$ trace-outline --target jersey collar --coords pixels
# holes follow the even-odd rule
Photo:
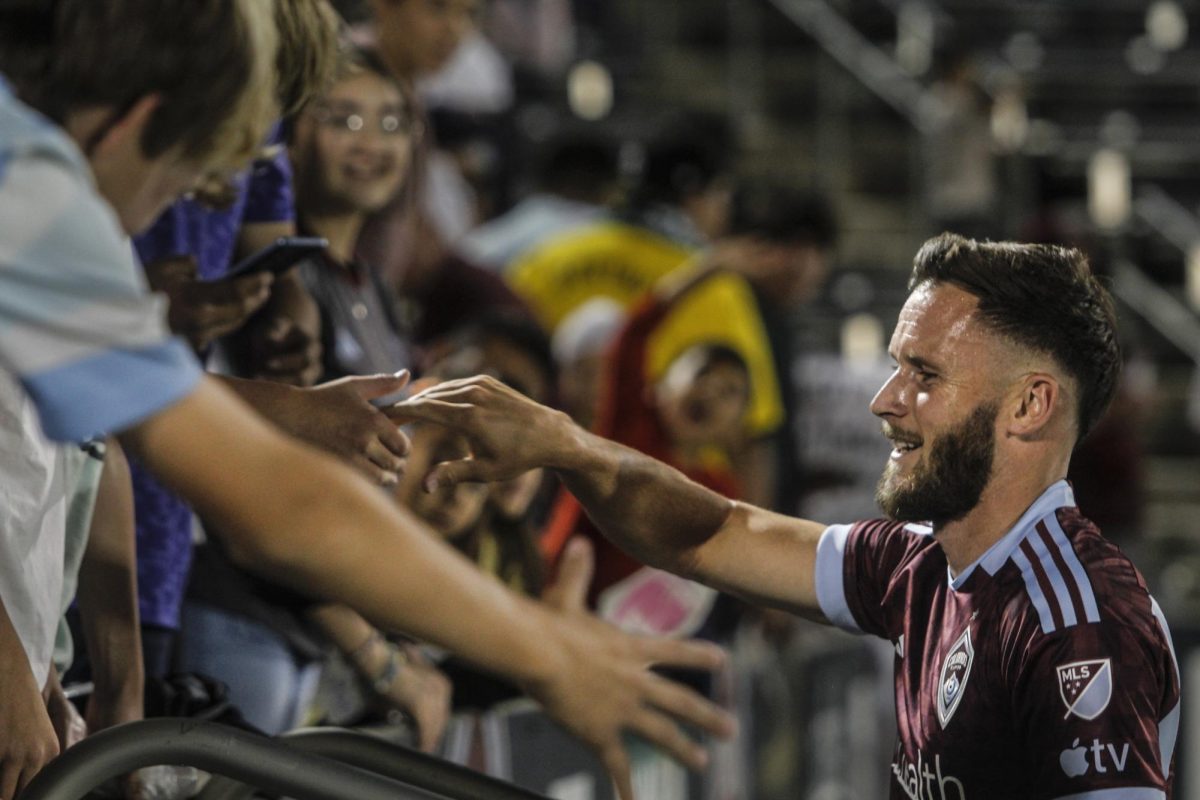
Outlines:
[[[1039,520],[1063,507],[1072,507],[1076,505],[1072,488],[1066,480],[1060,480],[1050,486],[1034,501],[1011,529],[975,561],[959,573],[958,577],[951,577],[947,566],[947,573],[950,587],[956,591],[962,588],[977,567],[981,567],[989,576],[995,575],[1006,563],[1014,550]]]

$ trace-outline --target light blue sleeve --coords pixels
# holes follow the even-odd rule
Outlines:
[[[818,602],[821,611],[829,622],[839,628],[855,634],[863,632],[856,621],[846,599],[844,577],[844,565],[846,541],[852,529],[852,525],[834,525],[827,528],[819,539],[815,567],[815,583]]]
[[[16,375],[36,404],[46,436],[58,441],[78,441],[99,434],[121,431],[189,394],[202,376],[200,366],[185,344],[171,336],[165,322],[165,300],[150,293],[141,271],[111,209],[95,192],[88,177],[74,170],[69,162],[34,153],[8,160],[0,177],[0,366]]]

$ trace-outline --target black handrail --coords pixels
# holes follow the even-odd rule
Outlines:
[[[437,796],[459,800],[482,798],[489,800],[547,800],[544,796],[448,761],[362,733],[338,728],[308,728],[285,734],[279,739],[290,747],[374,772]],[[213,778],[196,800],[244,800],[252,795],[253,789],[233,780]]]
[[[409,793],[404,785],[381,775],[294,748],[269,738],[213,723],[187,719],[161,718],[121,725],[89,736],[46,765],[20,796],[20,800],[77,800],[109,779],[143,767],[164,764],[192,766],[213,773],[225,775],[275,793],[301,800],[394,800]]]

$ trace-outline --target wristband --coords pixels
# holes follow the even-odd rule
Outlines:
[[[406,659],[398,648],[390,646],[387,660],[379,675],[372,680],[372,688],[377,694],[386,695],[399,674],[402,664]]]

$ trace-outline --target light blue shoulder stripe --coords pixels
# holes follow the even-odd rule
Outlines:
[[[1081,596],[1084,607],[1087,623],[1095,623],[1100,621],[1100,614],[1091,581],[1068,538],[1058,522],[1057,515],[1052,513],[1045,518],[1046,526],[1051,538],[1058,547],[1061,555],[1074,579]]]
[[[1071,627],[1078,623],[1077,615],[1064,577],[1052,557],[1041,536],[1034,534],[1036,527],[1024,538],[1029,542],[1043,569],[1049,581],[1062,616],[1064,627]]]
[[[1011,558],[1019,568],[1031,601],[1038,615],[1043,634],[1049,634],[1055,630],[1052,613],[1033,569],[1032,565],[1021,550],[1015,548],[1011,554]]]

